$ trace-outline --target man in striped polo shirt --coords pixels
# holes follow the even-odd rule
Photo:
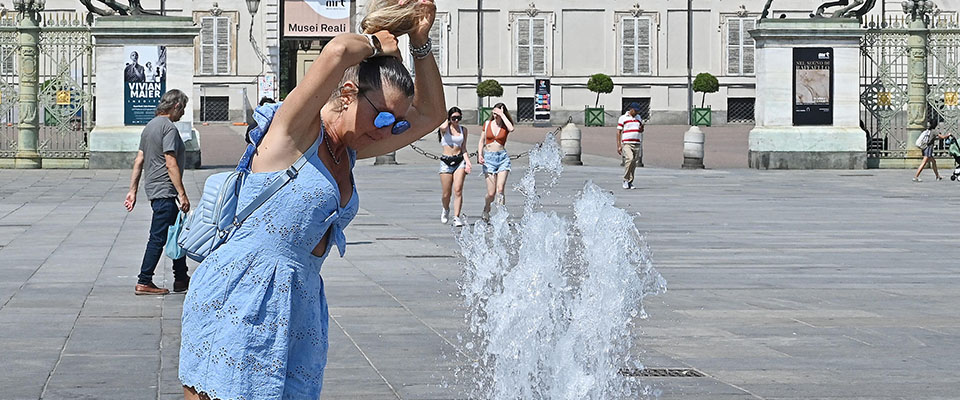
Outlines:
[[[625,173],[623,179],[623,189],[630,189],[633,187],[632,183],[634,179],[634,171],[638,165],[642,166],[642,137],[643,127],[642,120],[638,114],[639,106],[636,102],[628,105],[627,112],[619,118],[618,123],[617,143],[618,153],[624,156],[625,160]]]

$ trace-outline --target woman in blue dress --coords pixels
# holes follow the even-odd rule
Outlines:
[[[342,258],[346,243],[343,230],[356,214],[359,203],[351,169],[356,159],[372,157],[395,151],[433,131],[445,118],[445,103],[441,79],[430,48],[429,32],[435,17],[434,0],[375,0],[368,2],[368,13],[361,25],[367,34],[341,34],[329,42],[304,78],[281,106],[258,110],[264,117],[257,128],[264,133],[258,148],[250,147],[240,166],[250,172],[242,186],[237,209],[243,209],[302,155],[308,159],[301,171],[244,221],[232,238],[207,257],[194,274],[183,308],[179,375],[186,399],[317,399],[320,395],[327,354],[328,311],[319,269],[334,245]],[[397,37],[408,33],[417,74],[415,81],[399,60]]]

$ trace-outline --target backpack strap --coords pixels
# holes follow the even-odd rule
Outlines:
[[[310,156],[318,152],[319,144],[324,138],[324,133],[321,129],[321,133],[312,146],[290,167],[285,172],[279,179],[277,179],[246,207],[236,215],[233,225],[238,228],[245,220],[248,217],[286,184],[297,176],[300,170],[307,163]]]

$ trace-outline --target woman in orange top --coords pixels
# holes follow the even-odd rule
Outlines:
[[[478,144],[478,163],[483,165],[487,187],[487,193],[485,199],[485,204],[481,218],[489,220],[490,207],[495,197],[498,204],[505,204],[504,190],[511,165],[509,156],[505,148],[508,134],[514,130],[514,123],[504,103],[499,103],[494,106],[491,116],[484,124],[483,131]]]

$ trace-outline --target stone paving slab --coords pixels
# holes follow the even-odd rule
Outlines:
[[[653,367],[694,367],[708,375],[704,378],[649,378],[642,381],[662,393],[660,399],[956,399],[956,361],[960,356],[960,272],[955,227],[960,214],[960,185],[949,181],[913,184],[907,171],[791,171],[639,169],[636,190],[620,190],[618,159],[586,154],[584,167],[568,167],[557,187],[543,197],[544,208],[569,216],[571,199],[588,179],[614,192],[619,206],[637,214],[636,222],[651,246],[655,263],[668,282],[668,293],[647,300],[648,319],[641,322],[634,357]],[[183,398],[176,376],[182,296],[144,297],[132,293],[149,226],[149,206],[143,197],[133,214],[121,209],[130,171],[0,171],[0,308],[0,399],[71,398]],[[355,170],[363,209],[346,232],[349,244],[346,258],[330,258],[323,270],[331,312],[329,365],[325,377],[324,399],[447,399],[464,397],[452,374],[460,360],[457,334],[465,330],[456,285],[460,275],[453,227],[440,225],[437,163],[406,149],[398,153],[399,166],[375,166],[363,159]],[[474,174],[466,180],[464,210],[471,221],[482,207],[483,181]],[[218,169],[187,171],[184,185],[196,197],[204,179]],[[159,285],[172,287],[171,262],[164,258],[155,277]],[[515,160],[511,182],[518,182],[527,160]],[[509,211],[519,213],[519,196],[511,191],[507,198]],[[510,151],[519,153],[530,146],[512,142]]]

